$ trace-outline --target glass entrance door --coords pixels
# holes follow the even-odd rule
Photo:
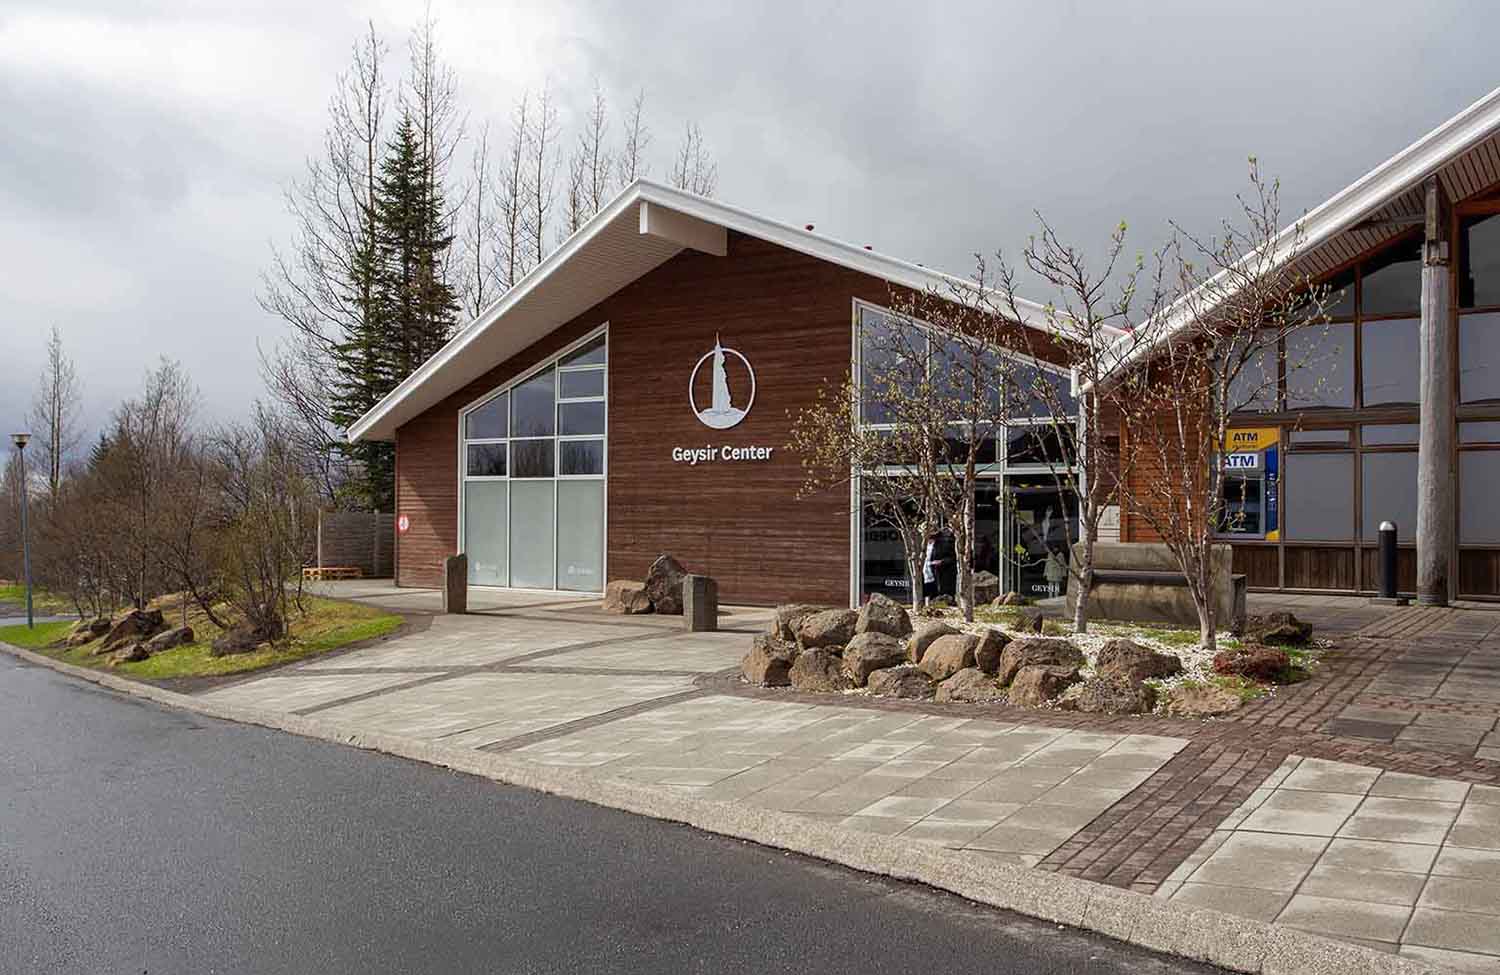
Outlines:
[[[1008,589],[1030,599],[1045,599],[1063,595],[1067,589],[1070,540],[1076,540],[1078,533],[1078,504],[1076,496],[1070,492],[1060,493],[1051,474],[1007,476],[1005,480],[1008,509],[1006,523],[1006,576],[1004,581]]]

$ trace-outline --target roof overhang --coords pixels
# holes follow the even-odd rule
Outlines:
[[[1274,265],[1287,265],[1297,274],[1316,280],[1407,231],[1410,216],[1423,214],[1422,184],[1432,175],[1438,177],[1450,201],[1459,202],[1500,182],[1500,92],[1497,88],[1360,178],[1280,232],[1270,244]],[[1190,327],[1194,316],[1185,311],[1194,305],[1185,297],[1170,307],[1154,322],[1147,322],[1115,342],[1120,358],[1111,373],[1123,372],[1152,357],[1154,349],[1181,336]],[[1229,297],[1230,289],[1220,288],[1218,297]]]
[[[905,287],[945,295],[972,292],[972,282],[752,214],[748,211],[640,179],[627,188],[350,427],[347,433],[349,440],[394,440],[396,429],[493,368],[686,249],[722,256],[727,252],[728,231],[744,234]],[[1018,302],[1025,325],[1047,329],[1047,312],[1040,304]]]

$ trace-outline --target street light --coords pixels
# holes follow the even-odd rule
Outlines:
[[[27,479],[25,465],[24,450],[32,436],[27,432],[16,432],[11,438],[18,452],[21,492],[21,530],[23,546],[23,564],[26,592],[26,613],[28,629],[34,628],[32,580],[29,551],[28,514],[29,503]]]

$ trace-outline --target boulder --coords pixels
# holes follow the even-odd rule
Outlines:
[[[812,614],[804,618],[798,626],[796,637],[800,648],[811,649],[844,646],[854,637],[858,617],[856,611],[845,609],[829,609]]]
[[[1002,608],[1022,605],[1024,601],[1019,593],[1013,591],[997,595],[990,605],[994,608]]]
[[[1173,689],[1167,699],[1166,710],[1169,715],[1188,717],[1213,717],[1228,713],[1239,708],[1243,702],[1240,695],[1229,689],[1210,684],[1183,684]]]
[[[938,685],[936,692],[937,702],[970,703],[985,703],[1003,700],[1007,693],[999,687],[995,679],[977,668],[966,668],[959,671]]]
[[[1003,650],[997,672],[998,681],[1002,686],[1011,683],[1022,668],[1030,666],[1058,666],[1076,668],[1083,666],[1085,662],[1084,655],[1067,639],[1060,638],[1026,637],[1013,640]]]
[[[1040,635],[1044,631],[1045,617],[1041,610],[1029,609],[1020,612],[1017,622],[1017,628],[1020,632]]]
[[[742,660],[742,673],[748,682],[762,686],[787,686],[791,683],[789,673],[797,654],[795,645],[779,640],[770,634],[758,634],[753,638],[751,649]]]
[[[1095,669],[1100,678],[1117,678],[1133,683],[1152,678],[1168,677],[1182,672],[1181,660],[1174,655],[1157,652],[1127,639],[1109,639],[1100,650],[1095,659]]]
[[[979,643],[979,637],[969,633],[956,633],[940,637],[929,646],[918,665],[935,681],[943,681],[964,668],[975,667],[975,649]]]
[[[926,651],[934,641],[942,637],[959,633],[957,629],[942,621],[925,621],[917,625],[915,631],[908,642],[908,658],[913,663],[920,663]]]
[[[155,653],[193,642],[194,638],[194,632],[190,626],[184,625],[165,630],[152,637],[147,644],[149,651]]]
[[[869,690],[875,695],[908,699],[923,699],[932,697],[934,693],[934,685],[930,678],[918,667],[908,664],[877,670],[870,673],[868,680]]]
[[[802,622],[808,617],[834,607],[811,604],[783,604],[776,607],[775,614],[769,628],[770,633],[783,641],[795,643],[797,639],[797,632]]]
[[[108,633],[112,625],[111,620],[107,617],[98,617],[90,620],[81,620],[74,625],[70,635],[86,635],[90,640]]]
[[[1288,612],[1274,612],[1263,616],[1253,617],[1246,622],[1245,630],[1247,642],[1269,645],[1305,646],[1312,638],[1312,627]]]
[[[858,611],[856,626],[856,633],[874,632],[888,635],[898,639],[903,639],[912,633],[913,629],[910,618],[905,608],[885,595],[876,592]]]
[[[1290,665],[1290,659],[1284,651],[1272,647],[1260,646],[1248,646],[1237,649],[1220,651],[1213,659],[1214,670],[1219,674],[1241,676],[1255,681],[1275,683],[1283,679]]]
[[[1122,714],[1142,714],[1152,712],[1156,703],[1156,691],[1150,685],[1120,677],[1097,676],[1069,688],[1060,704],[1063,709],[1091,713]]]
[[[1014,677],[1009,689],[1008,700],[1012,705],[1033,707],[1039,706],[1057,698],[1071,685],[1079,681],[1079,672],[1075,667],[1040,665],[1024,666]]]
[[[834,692],[843,691],[849,687],[849,679],[844,673],[840,657],[825,649],[813,649],[798,653],[788,673],[790,684],[794,689],[803,691]]]
[[[109,665],[113,666],[123,663],[141,661],[149,658],[152,654],[146,644],[141,642],[136,642],[128,644],[113,651],[110,657]]]
[[[1010,637],[997,628],[989,627],[980,635],[979,641],[975,648],[975,666],[986,674],[993,674],[997,673],[1003,651],[1010,641]]]
[[[874,671],[895,667],[906,661],[906,651],[904,645],[897,637],[881,632],[863,632],[855,635],[849,642],[842,654],[843,667],[855,686],[863,686]]]
[[[216,657],[252,652],[264,644],[280,638],[284,631],[279,623],[255,625],[247,621],[242,621],[223,633],[211,646],[210,655]]]
[[[670,554],[663,554],[652,563],[645,581],[645,590],[655,612],[660,614],[681,615],[683,611],[682,594],[682,584],[687,571]]]
[[[642,614],[652,612],[652,602],[646,591],[645,582],[626,580],[614,580],[607,583],[603,603],[603,611],[611,613],[626,615]]]
[[[1000,596],[1000,581],[997,575],[985,569],[975,573],[973,579],[973,585],[974,601],[976,605],[990,604]]]
[[[135,642],[150,638],[165,627],[162,611],[155,609],[146,610],[130,610],[113,621],[103,639],[103,646],[112,648],[127,641]]]

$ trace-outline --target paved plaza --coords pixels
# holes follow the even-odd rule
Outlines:
[[[1037,867],[1396,952],[1468,971],[1500,973],[1500,755],[1494,726],[1500,714],[1500,612],[1386,608],[1334,597],[1253,597],[1252,611],[1290,607],[1338,644],[1319,675],[1219,721],[1067,714],[994,705],[959,707],[748,687],[736,678],[738,662],[770,610],[729,607],[717,633],[683,633],[680,618],[605,616],[592,601],[544,595],[476,591],[470,616],[440,616],[437,593],[362,582],[329,584],[328,592],[407,612],[408,628],[380,643],[218,686],[204,695],[223,702],[310,714],[351,727],[512,755],[537,764],[788,813],[847,829],[904,837],[982,858]]]

